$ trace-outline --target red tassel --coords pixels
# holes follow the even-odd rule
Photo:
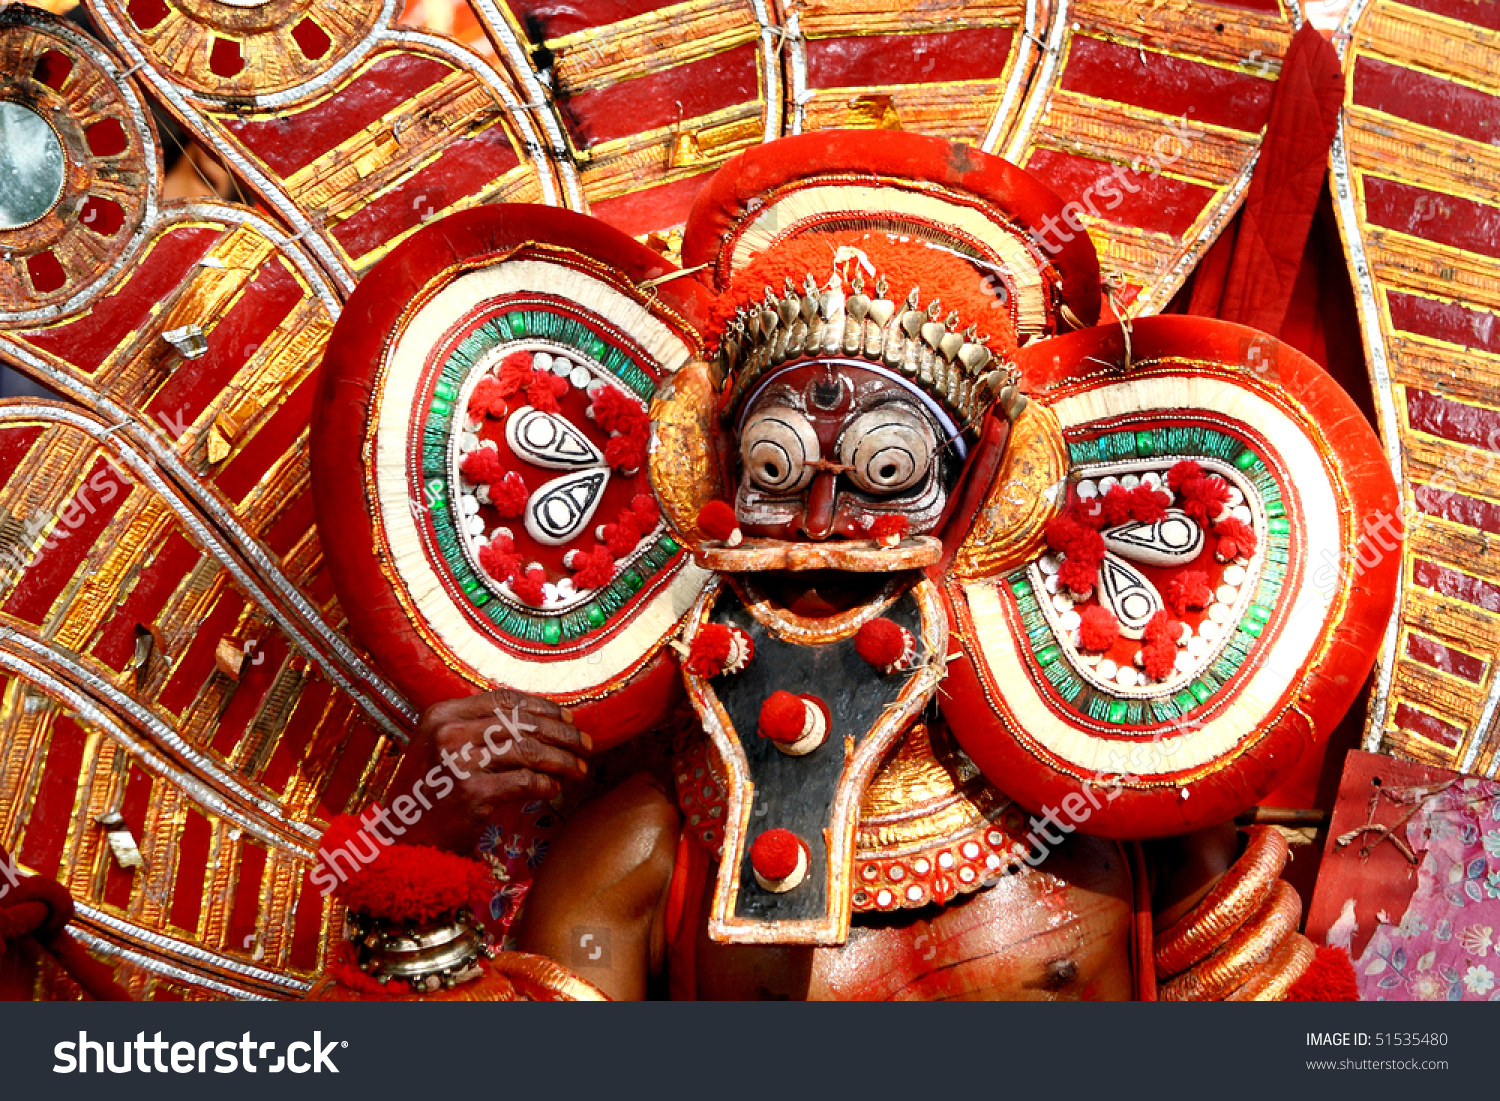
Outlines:
[[[1096,605],[1087,608],[1081,613],[1080,636],[1080,645],[1084,650],[1100,652],[1110,649],[1119,636],[1119,623],[1114,614],[1102,606]]]
[[[532,565],[525,573],[512,579],[511,584],[512,591],[517,598],[530,605],[540,606],[545,599],[543,587],[547,577],[544,570],[540,565]]]
[[[465,477],[477,484],[493,484],[501,481],[508,472],[498,453],[498,449],[493,447],[480,447],[466,454],[461,461],[460,468]]]
[[[489,495],[492,504],[502,518],[517,518],[523,515],[529,496],[529,491],[519,474],[510,470],[499,482],[490,484]]]
[[[1285,1001],[1359,1001],[1360,997],[1354,969],[1347,950],[1337,947],[1321,946],[1316,948],[1314,960],[1287,993]]]
[[[1255,551],[1256,539],[1253,529],[1243,521],[1230,516],[1213,527],[1218,540],[1215,556],[1224,561],[1232,561],[1237,558],[1248,558]]]
[[[877,618],[866,623],[860,627],[855,637],[856,652],[871,665],[882,668],[894,665],[905,656],[910,636],[906,630],[887,618]]]
[[[1167,585],[1165,597],[1170,608],[1179,617],[1186,615],[1190,611],[1200,611],[1213,601],[1213,590],[1209,587],[1206,572],[1193,570],[1182,573],[1172,578]]]

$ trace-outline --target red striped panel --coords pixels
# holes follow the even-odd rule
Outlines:
[[[1060,87],[1067,91],[1136,106],[1178,117],[1253,133],[1265,127],[1276,81],[1166,54],[1148,53],[1144,62],[1138,48],[1082,35],[1074,35]],[[1165,150],[1177,148],[1176,139],[1164,131],[1173,144],[1161,147]]]
[[[114,350],[145,322],[150,310],[169,296],[220,237],[217,228],[177,228],[162,235],[142,262],[130,266],[124,284],[113,293],[97,301],[81,318],[58,326],[14,335],[88,373],[97,369]]]
[[[78,489],[58,514],[57,523],[42,544],[3,608],[4,612],[31,623],[41,625],[56,600],[70,581],[93,545],[128,496],[131,484],[105,457],[100,457],[89,469]]]
[[[221,124],[274,172],[284,178],[301,169],[455,71],[453,66],[428,57],[403,54],[386,54],[335,95],[303,111],[250,120],[223,119]]]
[[[1500,98],[1439,77],[1361,55],[1356,62],[1352,93],[1353,101],[1356,105],[1394,115],[1414,123],[1487,144],[1500,138]]]
[[[283,320],[303,301],[306,291],[283,262],[272,262],[263,264],[225,315],[215,321],[207,339],[207,350],[200,358],[183,360],[145,408],[160,423],[173,426],[191,424],[252,357]]]
[[[1410,6],[1430,13],[1465,22],[1492,30],[1500,30],[1500,4],[1493,0],[1402,0]]]
[[[170,598],[201,557],[201,552],[179,533],[171,531],[154,551],[150,552],[129,594],[102,628],[90,652],[113,670],[122,671],[133,658],[135,644],[135,626],[153,624]]]
[[[366,766],[373,757],[379,737],[369,724],[361,720],[354,720],[344,732],[333,732],[339,739],[336,765],[323,786],[317,806],[317,813],[327,819],[350,810],[348,804],[355,793]]]
[[[144,828],[153,785],[153,778],[150,772],[132,761],[128,767],[124,798],[120,809],[125,822],[138,844],[144,844]],[[123,910],[127,907],[139,870],[121,868],[111,853],[107,858],[107,866],[104,899],[105,903]]]
[[[502,127],[495,124],[475,136],[450,143],[446,151],[436,160],[338,225],[332,233],[354,259],[360,258],[421,221],[424,214],[429,215],[489,185],[520,163]]]
[[[750,43],[700,60],[620,82],[603,89],[574,94],[561,101],[562,115],[577,148],[585,149],[601,143],[703,116],[732,106],[759,100],[758,45]]]
[[[317,885],[313,883],[310,870],[303,878],[298,900],[295,906],[294,921],[288,963],[292,968],[303,971],[313,971],[318,965],[324,900]]]
[[[158,703],[172,714],[181,714],[195,699],[215,666],[215,653],[220,640],[234,631],[245,603],[242,597],[234,590],[224,590],[199,626],[193,640],[172,676],[158,696]]]
[[[1461,600],[1492,612],[1500,612],[1500,586],[1424,559],[1413,559],[1413,579],[1417,584],[1446,596]]]
[[[26,831],[19,854],[20,861],[44,877],[57,878],[76,801],[80,791],[79,779],[87,738],[82,728],[70,717],[60,714],[55,717],[40,780],[26,819]]]
[[[186,812],[184,826],[177,843],[178,860],[171,898],[169,921],[192,937],[196,936],[202,904],[202,897],[212,838],[209,821],[200,813],[191,809]]]
[[[252,955],[260,925],[260,906],[262,885],[268,853],[264,846],[244,840],[241,844],[239,869],[225,935],[225,949],[239,954]]]
[[[857,36],[807,41],[808,86],[814,89],[917,84],[1001,78],[1009,58],[1014,29],[1009,27],[981,27],[935,33]]]
[[[1376,225],[1414,235],[1431,242],[1500,259],[1500,208],[1379,177],[1365,177],[1364,186],[1367,217]],[[1500,111],[1500,100],[1495,108]]]
[[[1153,177],[1124,168],[1118,174],[1113,164],[1052,149],[1036,148],[1024,167],[1043,180],[1064,199],[1076,202],[1086,209],[1091,208],[1106,220],[1152,232],[1159,232],[1180,238],[1188,231],[1215,193],[1209,188],[1163,176]],[[1063,241],[1063,233],[1073,232],[1065,226],[1054,236],[1044,236],[1043,241]],[[1137,191],[1133,193],[1119,183],[1122,176]]]
[[[8,480],[20,466],[43,430],[41,426],[19,426],[0,428],[0,477]]]
[[[1462,738],[1464,732],[1459,728],[1432,715],[1412,707],[1405,703],[1400,703],[1396,709],[1395,722],[1398,728],[1414,733],[1450,748],[1457,746]]]
[[[676,0],[509,0],[509,6],[524,29],[526,37],[533,44],[572,34],[576,32],[625,20],[670,6]]]
[[[299,385],[270,418],[223,468],[213,480],[231,501],[238,503],[255,487],[268,470],[292,445],[309,425],[316,388],[316,374],[312,373]]]
[[[270,527],[265,530],[262,537],[267,547],[278,556],[284,556],[290,552],[314,524],[314,516],[312,496],[309,489],[303,489],[288,500],[277,502],[280,512]]]
[[[296,767],[308,754],[312,738],[333,694],[333,687],[316,674],[310,674],[297,703],[260,778],[261,782],[268,790],[285,795],[285,789]]]
[[[239,679],[221,716],[211,745],[225,760],[229,759],[261,708],[286,658],[287,646],[285,638],[279,634],[272,634],[258,641],[253,649],[248,648]]]
[[[1488,409],[1459,402],[1423,391],[1408,388],[1406,396],[1410,428],[1461,444],[1500,452],[1500,413]]]
[[[694,201],[708,180],[708,172],[659,186],[640,190],[616,197],[590,202],[590,213],[627,234],[634,236],[684,223]]]
[[[1483,531],[1500,534],[1500,505],[1453,491],[1430,485],[1416,485],[1413,494],[1416,505],[1424,513]]]
[[[1413,659],[1440,671],[1454,675],[1477,684],[1482,682],[1486,665],[1484,660],[1448,646],[1429,637],[1413,633],[1408,636],[1407,653]]]
[[[1396,329],[1468,347],[1500,354],[1500,316],[1488,311],[1467,308],[1461,305],[1392,291],[1387,296],[1392,324]]]

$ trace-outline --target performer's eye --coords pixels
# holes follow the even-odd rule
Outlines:
[[[925,477],[932,463],[936,447],[936,437],[931,427],[920,415],[898,404],[888,404],[860,415],[847,428],[840,442],[840,459],[849,469],[849,476],[858,487],[868,493],[886,495],[911,489]]]
[[[812,465],[821,457],[819,443],[812,425],[801,413],[782,407],[774,407],[753,415],[741,435],[741,454],[745,469],[754,483],[765,491],[776,494],[791,494],[806,488],[816,472]]]

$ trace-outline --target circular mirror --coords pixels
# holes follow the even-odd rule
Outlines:
[[[36,112],[17,103],[0,100],[0,230],[14,229],[30,224],[45,215],[59,199],[64,181],[64,157],[61,142],[49,124]]]

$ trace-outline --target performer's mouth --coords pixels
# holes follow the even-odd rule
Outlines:
[[[877,573],[855,573],[838,570],[811,570],[807,571],[771,571],[755,574],[752,585],[761,595],[791,614],[810,619],[827,618],[867,604],[878,597],[892,582],[891,574]]]

